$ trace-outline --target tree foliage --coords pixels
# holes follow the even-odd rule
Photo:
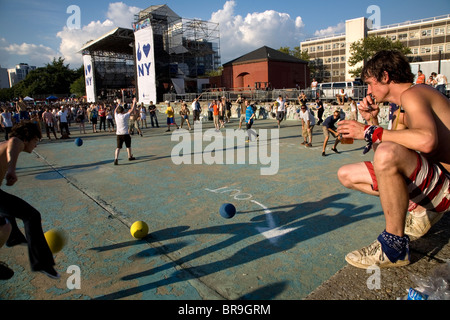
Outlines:
[[[0,90],[0,98],[2,101],[11,100],[20,96],[24,97],[27,96],[33,97],[37,95],[45,95],[49,94],[60,95],[67,95],[71,93],[71,85],[78,79],[84,77],[83,66],[75,70],[70,69],[68,64],[64,65],[64,60],[62,57],[53,59],[52,63],[48,63],[45,67],[38,68],[29,72],[26,78],[10,88]]]
[[[357,65],[358,63],[367,61],[372,57],[379,51],[384,50],[397,50],[401,52],[406,55],[411,54],[412,52],[409,47],[404,46],[400,41],[393,41],[389,38],[384,37],[380,36],[369,36],[361,40],[355,42],[351,44],[350,51],[350,56],[348,60],[349,66],[353,67]],[[357,78],[361,76],[362,67],[360,66],[350,70],[350,74],[354,77]]]

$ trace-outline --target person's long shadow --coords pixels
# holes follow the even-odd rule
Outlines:
[[[113,159],[105,160],[81,164],[68,165],[52,168],[46,165],[35,166],[26,168],[21,168],[17,171],[20,172],[21,176],[32,176],[34,175],[37,180],[53,180],[62,179],[63,177],[60,173],[76,174],[98,170],[101,166],[113,164]],[[159,159],[159,158],[153,155],[146,155],[142,156],[136,157],[136,160],[132,162],[124,161],[120,164],[123,166],[137,164],[143,162],[151,161]]]
[[[125,276],[121,280],[133,280],[154,274],[178,266],[182,267],[181,271],[177,271],[169,278],[145,284],[97,297],[96,299],[106,300],[122,298],[163,286],[208,275],[240,265],[287,250],[302,242],[361,220],[372,218],[381,213],[366,213],[374,207],[372,205],[358,206],[341,201],[350,194],[337,194],[315,202],[308,202],[294,205],[269,208],[272,212],[272,217],[277,223],[277,230],[290,230],[277,239],[266,238],[245,247],[227,258],[195,266],[189,263],[201,257],[237,244],[246,239],[259,235],[261,230],[267,229],[266,215],[260,209],[253,212],[261,211],[262,215],[254,217],[250,222],[227,225],[221,225],[195,230],[191,230],[186,226],[165,229],[151,234],[147,240],[151,242],[158,242],[175,238],[204,234],[228,234],[232,236],[225,240],[200,249],[181,258],[173,260],[156,268]],[[331,218],[319,211],[329,208],[342,209]],[[91,248],[98,251],[110,250],[123,247],[119,244],[111,246]],[[150,253],[147,249],[138,256],[149,256],[156,248],[152,248]],[[160,245],[159,249],[166,251],[160,254],[167,254],[170,249]],[[243,296],[250,299],[254,296],[250,293]],[[177,250],[188,243],[178,244]],[[131,240],[125,244],[132,245]],[[287,211],[281,211],[287,208],[292,208]],[[284,288],[285,284],[277,287]],[[240,212],[245,214],[250,212]]]

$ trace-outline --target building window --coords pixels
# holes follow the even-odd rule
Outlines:
[[[450,44],[447,44],[446,47],[446,51],[449,52],[450,52]]]
[[[431,29],[427,29],[429,30],[422,30],[421,33],[422,37],[427,37],[431,36]]]
[[[411,49],[413,54],[416,55],[420,54],[419,53],[419,48],[413,48]]]
[[[331,50],[331,44],[326,44],[325,46],[325,50]]]
[[[429,53],[431,52],[431,48],[429,47],[423,47],[422,46],[421,51],[422,54]]]
[[[410,32],[410,39],[416,39],[414,38],[418,37],[418,33],[414,31]]]
[[[439,51],[443,52],[444,50],[444,46],[442,45],[438,45],[440,46],[434,46],[433,49],[433,53],[439,53]]]
[[[404,34],[399,34],[398,36],[399,40],[407,40],[408,36],[407,33],[402,33]]]
[[[341,62],[345,62],[346,61],[346,57],[345,56],[341,56]]]
[[[319,45],[321,46],[317,46],[317,51],[323,51],[323,46]]]
[[[445,29],[443,28],[435,28],[434,31],[434,35],[437,36],[441,35],[445,35]]]

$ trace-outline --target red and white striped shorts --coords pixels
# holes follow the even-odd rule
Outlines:
[[[426,158],[419,154],[418,154],[417,166],[411,177],[405,178],[408,188],[410,203],[408,211],[411,211],[418,206],[422,206],[429,211],[440,213],[447,212],[450,208],[450,173],[438,165],[430,163]],[[378,185],[374,170],[373,163],[369,162],[365,162],[373,181],[372,187],[374,191],[378,191]]]

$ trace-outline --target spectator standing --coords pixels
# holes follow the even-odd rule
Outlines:
[[[313,115],[309,109],[307,108],[306,104],[302,104],[301,107],[299,114],[302,124],[302,135],[304,139],[303,145],[307,147],[312,147],[312,135],[315,124],[315,119]]]
[[[50,133],[51,130],[53,134],[56,140],[57,139],[58,139],[55,131],[56,121],[56,120],[53,114],[50,110],[50,108],[47,108],[45,112],[44,112],[42,116],[46,132],[48,138],[51,140]]]
[[[9,138],[9,134],[11,131],[13,126],[12,115],[8,107],[4,107],[2,108],[1,119],[1,127],[4,129],[5,133],[5,140],[8,140]]]
[[[99,108],[98,113],[100,121],[99,130],[101,133],[102,125],[104,130],[106,133],[106,108],[105,104],[101,104]]]
[[[57,115],[58,115],[60,126],[60,128],[61,138],[64,139],[70,138],[70,133],[68,123],[68,112],[65,106],[61,106],[61,108]]]
[[[151,120],[151,124],[154,128],[156,123],[156,127],[160,128],[159,127],[156,111],[157,113],[157,109],[153,102],[154,101],[151,101],[149,107],[148,106],[150,118]]]
[[[113,117],[113,111],[111,110],[111,106],[108,106],[107,109],[106,114],[106,118],[109,132],[113,132],[115,129]]]
[[[446,87],[448,82],[446,76],[442,74],[436,74],[434,71],[432,74],[436,82],[436,89],[443,94],[446,95]]]

